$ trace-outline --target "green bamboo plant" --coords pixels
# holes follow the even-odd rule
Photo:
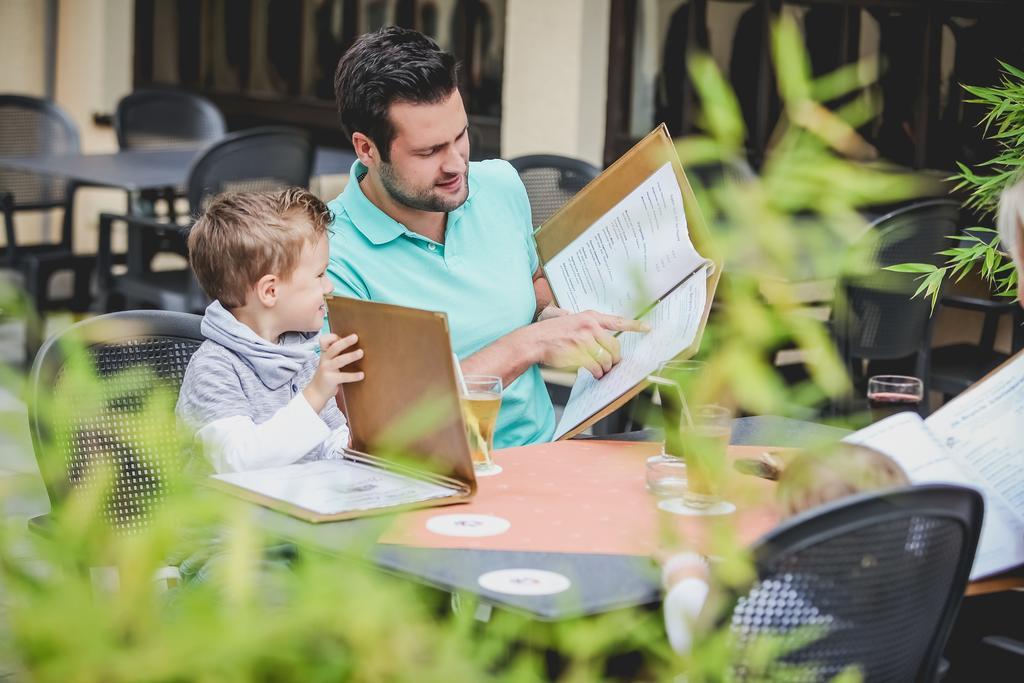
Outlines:
[[[701,632],[691,655],[681,659],[670,653],[657,611],[637,609],[558,624],[542,624],[498,609],[487,624],[477,621],[473,600],[453,610],[446,594],[377,573],[367,558],[373,538],[359,539],[345,557],[303,551],[285,563],[273,562],[266,549],[278,543],[259,523],[258,509],[199,486],[185,472],[160,472],[166,496],[144,531],[130,536],[115,534],[100,513],[118,473],[96,472],[103,486],[72,494],[53,510],[54,523],[49,536],[32,535],[22,527],[0,525],[0,670],[28,680],[118,683],[122,681],[524,681],[669,680],[685,669],[687,681],[731,681],[734,659],[728,627]],[[859,241],[866,225],[856,209],[867,202],[893,201],[914,195],[920,186],[912,177],[860,163],[869,150],[854,130],[874,114],[870,96],[859,96],[834,113],[820,104],[866,86],[862,70],[854,65],[814,81],[796,25],[784,19],[775,30],[774,56],[785,112],[760,177],[741,183],[729,182],[699,190],[708,223],[724,256],[726,275],[717,293],[723,309],[710,321],[704,343],[707,372],[700,378],[699,394],[753,413],[785,413],[847,390],[848,379],[824,324],[802,313],[792,282],[870,266],[844,247]],[[746,135],[735,96],[709,56],[697,56],[689,67],[703,103],[703,133],[677,143],[685,164],[741,156]],[[721,558],[715,577],[727,587],[740,587],[753,578],[751,560],[727,516],[715,528],[712,552]],[[770,360],[775,348],[794,344],[806,357],[812,376],[804,386],[788,387]],[[181,584],[163,591],[151,577],[169,561],[202,568]],[[126,402],[140,419],[171,415],[171,397],[156,391],[143,402]],[[96,377],[82,348],[66,381],[79,384],[76,395],[88,396]],[[120,580],[116,590],[97,588],[88,567],[116,566]],[[87,400],[71,406],[58,401],[44,409],[55,422],[73,418],[66,410],[93,410]],[[168,457],[185,448],[188,436],[168,445],[165,437],[175,426],[161,425],[164,441],[148,445],[148,451],[171,448]],[[0,380],[9,391],[20,392],[22,378],[5,371]],[[761,656],[766,662],[780,653],[767,642]],[[856,670],[842,674],[843,681],[859,680]],[[65,458],[59,449],[42,457]],[[0,499],[20,493],[0,489]]]
[[[949,179],[957,181],[954,190],[966,192],[964,206],[985,218],[994,219],[1001,192],[1020,178],[1024,160],[1024,72],[1000,60],[1002,75],[999,85],[993,87],[961,86],[974,97],[966,101],[983,106],[985,112],[980,122],[986,137],[996,142],[1000,150],[998,155],[973,169],[958,161],[959,172]],[[1016,297],[1018,285],[1018,275],[1011,258],[1001,246],[996,230],[989,226],[975,226],[967,229],[964,235],[950,235],[950,239],[961,243],[938,253],[948,258],[944,266],[910,263],[890,266],[888,270],[919,274],[920,284],[914,296],[922,295],[931,298],[933,309],[945,281],[960,282],[968,273],[976,272],[997,296]]]

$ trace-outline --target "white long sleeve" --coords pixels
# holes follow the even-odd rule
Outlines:
[[[709,589],[708,583],[703,579],[691,577],[679,581],[666,595],[663,604],[663,612],[666,632],[672,647],[678,654],[685,654],[690,651],[693,641],[693,626],[703,607],[708,595]]]
[[[266,421],[256,425],[249,416],[233,416],[212,421],[197,431],[196,438],[200,440],[215,470],[219,473],[242,471],[293,464],[328,438],[348,440],[348,428],[344,425],[332,431],[300,392],[287,404]]]
[[[340,458],[344,457],[344,450],[349,446],[351,434],[346,422],[339,427],[331,431],[331,433],[324,444],[324,458]]]

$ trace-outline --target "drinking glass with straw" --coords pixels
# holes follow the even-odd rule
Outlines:
[[[695,401],[693,388],[705,368],[704,362],[688,361],[669,361],[660,365],[657,372],[647,379],[658,388],[665,439],[664,454],[650,459],[647,464],[648,488],[658,495],[680,498],[685,507],[704,510],[719,502],[727,449],[731,433],[731,412],[724,407]]]

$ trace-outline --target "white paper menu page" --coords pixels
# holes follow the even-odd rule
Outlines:
[[[681,191],[671,163],[666,163],[545,264],[546,276],[560,307],[575,312],[591,310],[633,318],[669,291],[705,261],[692,244],[688,232]]]
[[[971,467],[980,478],[1000,495],[1005,503],[1024,521],[1024,355],[1019,355],[1004,366],[998,372],[948,403],[925,420],[930,431],[961,461]]]
[[[981,492],[985,501],[985,510],[981,535],[971,574],[971,580],[1002,571],[1024,562],[1024,519],[1010,508],[1004,498],[959,458],[959,449],[953,452],[945,446],[945,440],[914,412],[903,412],[888,418],[857,432],[843,440],[873,448],[884,453],[901,465],[913,483],[947,483],[975,488]]]
[[[338,459],[317,461],[251,471],[213,475],[215,479],[221,480],[269,497],[324,515],[340,514],[344,512],[370,510],[419,502],[451,495],[451,490],[442,486],[398,475],[391,472],[351,461]]]
[[[641,318],[652,328],[647,333],[625,332],[617,337],[621,345],[621,361],[598,381],[586,369],[580,369],[554,435],[556,439],[565,434],[639,383],[656,370],[660,363],[675,357],[692,344],[698,332],[706,303],[707,269],[698,272],[667,296]]]

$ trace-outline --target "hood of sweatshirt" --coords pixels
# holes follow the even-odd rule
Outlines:
[[[257,376],[268,389],[275,390],[292,380],[302,367],[317,356],[319,348],[318,332],[306,333],[290,332],[283,335],[279,343],[273,343],[258,336],[252,329],[240,322],[216,300],[207,307],[201,326],[201,332],[208,339],[235,353]]]

